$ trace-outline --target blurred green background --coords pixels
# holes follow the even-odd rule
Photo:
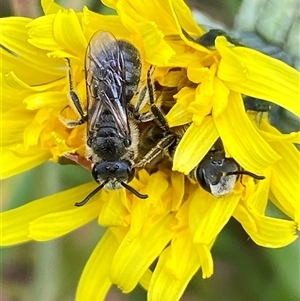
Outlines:
[[[213,276],[205,281],[201,277],[201,272],[197,273],[190,283],[181,301],[189,301],[241,300],[246,301],[295,301],[300,300],[300,245],[299,240],[287,247],[280,249],[268,249],[256,246],[248,237],[239,224],[232,219],[218,237],[217,241],[212,250],[215,268]],[[99,227],[95,221],[59,239],[44,243],[34,242],[8,248],[1,249],[1,287],[0,300],[5,301],[70,301],[74,299],[77,284],[85,264],[98,241],[105,230]],[[2,201],[2,211],[20,206],[30,201],[73,187],[91,180],[90,173],[77,166],[62,166],[49,162],[39,167],[9,179],[2,181],[1,197]],[[198,9],[230,29],[233,25],[233,19],[238,10],[241,0],[215,0],[211,1],[189,0],[188,4],[192,7]],[[35,0],[2,0],[1,5],[1,17],[16,15],[34,17],[43,15],[39,2]],[[121,293],[116,287],[112,289],[106,299],[107,301],[146,300],[146,292],[138,286],[132,293],[126,295]],[[85,0],[84,4],[95,11],[105,13],[110,11],[103,7],[99,1]],[[84,1],[61,0],[57,3],[80,10]]]

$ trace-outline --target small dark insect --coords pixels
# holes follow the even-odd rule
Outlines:
[[[233,191],[236,182],[239,178],[240,175],[247,175],[253,177],[254,179],[261,180],[265,179],[265,177],[256,175],[248,171],[243,170],[237,162],[232,158],[226,158],[224,149],[223,144],[220,137],[215,143],[210,150],[196,167],[190,172],[189,177],[199,183],[203,189],[210,193],[217,198],[225,196],[229,194]]]
[[[188,176],[192,180],[198,182],[201,187],[217,198],[225,196],[231,193],[235,186],[236,181],[239,179],[240,175],[247,175],[261,181],[265,177],[256,175],[248,171],[243,170],[237,162],[232,158],[225,157],[225,151],[221,139],[219,138],[210,150],[196,167],[192,170]],[[157,125],[152,123],[145,129],[141,133],[139,148],[139,154],[142,157],[140,161],[144,166],[148,163],[158,162],[165,157],[169,158],[172,161],[176,148],[186,129],[187,128],[181,127],[169,129],[165,124],[165,131]]]
[[[140,81],[142,65],[138,50],[131,43],[121,40],[117,40],[113,35],[108,32],[97,32],[92,38],[87,49],[85,66],[87,98],[87,113],[85,113],[81,105],[79,98],[73,88],[70,62],[68,59],[69,69],[69,73],[70,97],[77,111],[81,118],[76,121],[69,121],[65,122],[68,127],[74,127],[87,122],[87,137],[86,141],[87,147],[87,160],[91,162],[92,175],[96,182],[101,184],[82,201],[75,204],[77,206],[81,206],[85,204],[99,191],[104,188],[111,190],[120,189],[124,187],[133,193],[138,197],[144,199],[149,196],[140,193],[127,184],[133,179],[135,172],[134,161],[137,156],[137,148],[139,133],[133,118],[129,118],[128,111],[129,103],[136,92]]]

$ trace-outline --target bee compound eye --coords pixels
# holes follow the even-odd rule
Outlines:
[[[133,179],[135,175],[135,169],[130,167],[127,168],[128,176],[128,182],[131,182]]]
[[[196,170],[196,179],[199,184],[202,188],[208,192],[211,192],[210,187],[206,179],[205,170],[202,166],[199,165]]]
[[[100,181],[100,177],[103,172],[102,167],[99,163],[97,163],[93,166],[92,171],[92,175],[94,179],[97,183],[101,183],[98,181]],[[102,169],[102,173],[101,171]]]

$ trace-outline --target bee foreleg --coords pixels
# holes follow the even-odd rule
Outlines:
[[[66,58],[68,65],[68,69],[69,89],[69,96],[77,111],[81,118],[80,120],[76,121],[71,121],[66,123],[66,124],[70,124],[72,128],[73,127],[82,124],[87,121],[87,116],[84,112],[78,96],[74,89],[72,71],[69,58]]]
[[[163,131],[168,132],[170,131],[169,126],[165,117],[163,113],[160,108],[156,105],[155,100],[155,95],[154,86],[151,77],[152,66],[151,65],[147,73],[147,84],[149,96],[150,106],[151,111],[155,118],[156,123],[158,124]]]
[[[143,167],[147,164],[150,163],[156,158],[160,155],[168,150],[168,148],[174,144],[176,140],[176,135],[172,133],[163,138],[149,151],[148,152],[141,160],[134,165],[134,167]]]

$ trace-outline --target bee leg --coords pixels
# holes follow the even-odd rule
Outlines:
[[[149,96],[150,106],[151,111],[155,118],[156,123],[157,123],[164,132],[170,132],[170,129],[166,119],[163,113],[159,107],[155,104],[155,95],[154,86],[151,77],[152,66],[149,67],[147,74],[147,85]]]
[[[59,116],[60,121],[68,128],[74,128],[86,122],[86,121],[82,119],[76,120],[69,119],[64,117],[62,114],[65,109],[69,107],[70,106],[66,106],[65,108],[61,110],[61,114]]]
[[[66,59],[68,64],[68,69],[69,89],[69,94],[70,98],[74,105],[77,111],[81,118],[77,121],[69,121],[62,117],[62,121],[69,127],[75,127],[84,123],[87,121],[87,116],[84,112],[82,107],[78,96],[74,89],[72,73],[71,64],[70,66],[70,61],[67,57]]]
[[[159,141],[141,160],[134,165],[134,167],[143,167],[147,164],[152,162],[153,160],[164,152],[166,152],[169,148],[171,146],[174,144],[177,138],[173,133],[170,133]]]
[[[132,114],[135,119],[136,120],[140,122],[147,122],[151,121],[156,118],[155,117],[152,112],[148,112],[142,113],[139,112],[141,108],[142,107],[143,107],[148,97],[147,93],[148,89],[146,84],[145,86],[143,86],[139,94],[139,97],[136,105],[135,106],[129,103],[128,105],[128,109]]]
[[[151,78],[151,74],[153,70],[153,66],[150,66],[147,73],[147,83],[142,89],[139,94],[139,98],[136,106],[130,105],[128,107],[129,111],[133,114],[133,117],[137,120],[141,122],[148,122],[154,120],[158,125],[164,132],[169,132],[169,127],[163,113],[160,108],[155,102],[155,95],[154,86]],[[149,99],[150,105],[150,112],[140,113],[140,109],[143,105],[145,103],[145,99]]]

